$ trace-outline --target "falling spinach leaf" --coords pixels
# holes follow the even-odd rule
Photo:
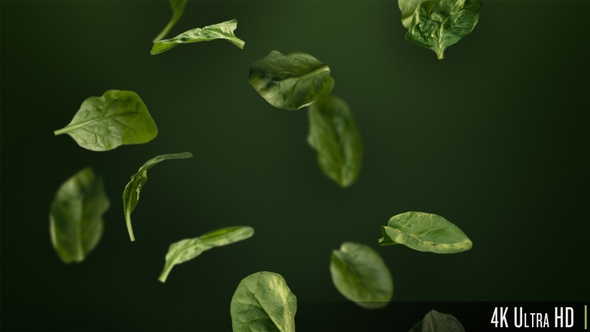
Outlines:
[[[169,274],[174,266],[180,264],[197,257],[203,252],[212,248],[223,246],[250,238],[254,233],[254,228],[243,226],[233,226],[210,232],[196,238],[182,240],[171,244],[165,258],[166,263],[162,272],[159,278],[160,282],[165,282]]]
[[[275,331],[284,332],[295,332],[295,323],[294,319],[297,311],[297,302],[296,297],[291,291],[287,285],[285,279],[280,275],[276,273],[263,271],[252,274],[243,279],[238,286],[231,300],[230,310],[233,332],[271,332]]]
[[[456,226],[444,218],[438,215],[419,212],[406,212],[392,217],[386,226],[382,226],[382,233],[383,237],[378,240],[381,246],[401,244],[418,251],[445,254],[459,253],[471,249],[472,245],[472,241]]]
[[[362,160],[362,145],[359,132],[356,125],[352,112],[345,102],[338,98],[333,96],[319,97],[310,107],[309,112],[310,129],[309,131],[308,142],[317,152],[317,159],[321,168],[326,175],[343,187],[347,187],[354,183],[360,171]]]
[[[441,331],[450,332],[465,332],[465,330],[461,323],[453,315],[441,313],[435,310],[431,310],[430,312],[425,315],[424,319],[416,324],[411,328],[409,332],[437,332]]]
[[[179,44],[188,43],[193,43],[216,40],[217,39],[223,39],[227,40],[241,49],[243,49],[245,42],[234,35],[234,31],[237,27],[237,20],[232,20],[204,27],[205,28],[197,28],[189,30],[173,38],[169,39],[160,40],[153,45],[151,52],[152,55],[156,55],[169,50]]]
[[[82,262],[98,243],[103,233],[103,221],[102,217],[108,208],[110,203],[105,193],[102,179],[96,176],[91,168],[85,168],[70,178],[60,186],[51,205],[50,212],[50,233],[53,246],[63,263]]]
[[[123,206],[126,222],[128,232],[131,241],[135,241],[135,237],[133,232],[131,220],[131,214],[137,205],[139,200],[139,196],[142,188],[147,181],[147,171],[159,163],[165,160],[176,159],[184,159],[192,157],[192,153],[184,152],[182,153],[159,155],[149,160],[142,166],[139,169],[131,178],[130,182],[126,186],[122,195],[123,201]]]
[[[407,13],[401,8],[412,9],[415,5],[415,11],[411,17],[411,21],[406,35],[406,39],[414,43],[434,51],[437,55],[438,59],[443,59],[445,49],[454,44],[467,35],[473,30],[478,21],[483,4],[483,0],[438,0],[418,1],[412,0],[405,4],[400,0],[400,9],[402,9],[402,22],[405,27],[408,20]]]
[[[153,41],[155,43],[165,37],[180,18],[182,16],[187,0],[170,0],[170,3],[173,14],[172,18],[169,22],[161,32]]]
[[[330,75],[330,67],[308,54],[295,52],[285,55],[277,51],[273,51],[264,58],[252,64],[249,73],[249,82],[260,95],[269,103],[275,107],[290,110],[296,110],[309,105],[319,96],[328,95],[334,87],[334,81]]]
[[[347,242],[341,245],[340,250],[334,250],[331,257],[330,271],[334,285],[342,295],[362,307],[370,309],[379,308],[386,306],[393,296],[393,279],[387,267],[379,254],[368,246],[361,244],[351,242]]]
[[[85,100],[71,122],[64,128],[54,131],[54,135],[68,134],[83,148],[94,151],[108,151],[125,144],[140,144],[148,142],[157,136],[158,130],[144,103],[136,93],[131,91],[109,90],[100,97],[91,97]]]

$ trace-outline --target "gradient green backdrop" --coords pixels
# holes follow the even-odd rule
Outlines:
[[[371,245],[383,256],[395,279],[394,301],[590,301],[588,257],[590,253],[590,142],[589,127],[590,93],[589,1],[486,1],[475,31],[446,51],[446,60],[438,61],[434,52],[406,42],[396,1],[189,1],[185,13],[170,35],[235,18],[238,22],[237,35],[247,42],[243,51],[224,41],[184,45],[157,56],[150,56],[151,41],[172,16],[167,1],[1,1],[1,330],[230,330],[229,302],[241,278],[265,269],[282,274],[299,301],[298,326],[308,329],[321,325],[344,331],[355,315],[380,315],[348,304],[330,282],[329,261],[331,251],[347,240]],[[249,65],[273,50],[308,52],[329,65],[336,85],[332,93],[344,99],[354,111],[364,142],[364,165],[357,184],[343,190],[322,174],[306,141],[308,129],[307,110],[281,111],[267,104],[247,82]],[[102,176],[112,205],[105,215],[105,231],[101,242],[82,264],[62,264],[50,243],[48,210],[59,184],[87,165]],[[85,151],[67,136],[54,137],[53,131],[67,125],[85,98],[100,95],[108,89],[134,90],[141,96],[159,127],[159,136],[148,144],[122,147],[103,153]],[[439,255],[416,252],[404,247],[377,247],[380,229],[392,215],[412,210],[440,214],[462,228],[474,242],[473,250],[456,255]],[[210,251],[174,269],[165,285],[157,281],[169,243],[230,225],[249,225],[256,229],[253,239]],[[152,169],[133,217],[137,242],[129,243],[122,210],[121,193],[130,176],[148,159],[157,154],[192,151],[193,159],[166,162]],[[407,322],[392,320],[375,323],[407,331]],[[319,316],[308,308],[322,308]]]

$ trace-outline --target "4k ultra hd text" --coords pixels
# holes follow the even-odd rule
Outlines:
[[[495,307],[490,322],[494,328],[512,328],[525,329],[529,328],[566,329],[571,329],[575,327],[575,311],[573,307],[554,307],[553,312],[538,312],[526,310],[526,307],[520,307]],[[587,324],[584,324],[583,328],[587,328]]]

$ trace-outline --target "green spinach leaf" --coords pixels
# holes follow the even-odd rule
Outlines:
[[[139,169],[135,174],[131,176],[131,179],[126,186],[122,196],[124,213],[128,232],[131,241],[136,241],[132,227],[131,218],[131,214],[137,205],[139,200],[140,193],[144,185],[147,181],[147,171],[162,161],[174,159],[184,159],[192,157],[192,154],[188,152],[160,155],[149,160],[143,165]]]
[[[371,309],[384,307],[391,299],[393,295],[393,279],[386,265],[378,253],[366,245],[351,242],[347,242],[341,245],[340,250],[334,250],[331,257],[330,271],[334,285],[342,295],[362,307]]]
[[[187,0],[170,0],[170,4],[173,14],[172,18],[169,22],[161,32],[153,41],[155,43],[165,37],[180,18],[182,16]]]
[[[406,212],[392,217],[386,226],[382,226],[382,233],[383,237],[378,240],[381,246],[401,244],[418,251],[445,254],[450,254],[462,252],[471,249],[472,245],[472,241],[456,226],[441,216],[420,212]]]
[[[158,130],[155,123],[142,100],[134,91],[108,90],[100,97],[91,97],[85,100],[71,122],[64,128],[54,131],[54,135],[68,134],[83,148],[94,151],[108,151],[125,144],[140,144],[148,142],[157,136]]]
[[[441,331],[450,332],[465,332],[465,330],[461,323],[453,315],[441,313],[435,310],[431,310],[430,312],[425,315],[424,319],[416,324],[411,328],[409,332],[437,332]]]
[[[169,50],[179,44],[188,43],[193,43],[216,40],[217,39],[223,39],[227,40],[241,49],[243,49],[245,42],[234,35],[234,31],[237,27],[237,22],[236,19],[200,28],[191,29],[173,38],[169,39],[160,40],[153,45],[151,52],[152,55],[156,55]]]
[[[297,311],[297,302],[296,297],[291,291],[287,285],[285,279],[280,275],[276,273],[263,271],[252,274],[243,279],[238,286],[232,298],[230,306],[230,311],[232,322],[233,332],[295,332],[295,323],[294,319]]]
[[[273,51],[264,58],[252,64],[249,73],[249,82],[258,93],[270,104],[281,109],[296,110],[311,104],[317,97],[327,95],[333,90],[334,82],[330,75],[330,67],[307,53],[295,52],[285,55],[277,51]]]
[[[406,35],[406,39],[414,43],[434,51],[437,55],[438,59],[443,59],[445,49],[454,44],[467,35],[473,30],[478,21],[483,4],[483,0],[428,0],[418,4],[414,13]],[[404,13],[402,11],[402,22]]]
[[[234,226],[213,231],[196,238],[182,240],[171,244],[165,258],[165,266],[159,278],[160,282],[165,282],[169,274],[174,266],[180,264],[197,257],[203,252],[212,248],[223,246],[250,238],[254,233],[254,228],[243,226]]]
[[[50,233],[53,246],[63,263],[82,262],[98,243],[101,238],[104,226],[102,216],[107,210],[110,203],[105,193],[102,179],[97,176],[91,168],[85,168],[71,177],[60,186],[51,205],[49,217],[50,221]]]
[[[362,144],[359,133],[352,112],[345,102],[338,98],[331,95],[319,98],[310,106],[309,113],[309,117],[310,127],[309,131],[308,142],[317,152],[317,159],[320,167],[327,176],[343,187],[349,186],[354,183],[357,178],[361,168],[362,160]]]

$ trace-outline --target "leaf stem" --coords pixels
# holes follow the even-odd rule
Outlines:
[[[243,49],[246,42],[234,36],[233,37],[233,38],[227,40],[229,41],[233,44],[240,48],[241,49]]]
[[[160,282],[165,283],[169,274],[171,271],[174,264],[166,264],[165,268],[164,269],[160,275],[158,279]]]
[[[134,232],[133,231],[131,221],[130,214],[131,213],[127,212],[125,217],[126,219],[126,224],[130,239],[130,241],[134,242],[135,240]]]
[[[156,43],[165,37],[169,32],[176,22],[173,18],[160,33],[157,37],[154,38],[153,43]]]
[[[54,131],[54,135],[57,136],[63,134],[67,132],[67,127],[64,127],[64,128],[57,130]]]

